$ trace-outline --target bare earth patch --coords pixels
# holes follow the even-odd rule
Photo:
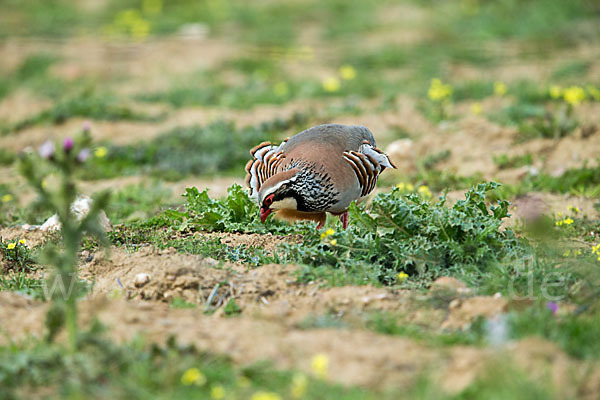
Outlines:
[[[457,296],[448,309],[425,309],[413,292],[367,286],[350,286],[326,289],[317,283],[301,284],[294,277],[295,266],[267,265],[254,269],[234,264],[218,264],[215,260],[168,250],[157,252],[149,248],[133,253],[114,248],[109,259],[100,253],[84,255],[80,268],[80,277],[94,283],[91,294],[81,302],[81,319],[85,326],[94,314],[110,328],[108,334],[117,341],[125,341],[141,335],[152,343],[163,343],[172,335],[182,344],[193,344],[200,349],[227,355],[240,366],[268,359],[281,368],[295,368],[311,373],[310,360],[315,354],[324,353],[330,358],[330,379],[336,382],[373,388],[406,387],[427,371],[436,370],[435,379],[452,394],[463,389],[505,357],[515,359],[518,365],[540,381],[551,375],[564,395],[588,393],[590,398],[600,387],[600,380],[584,379],[589,370],[598,371],[599,365],[572,360],[552,344],[538,339],[530,339],[510,344],[502,350],[464,346],[438,348],[404,337],[382,335],[359,328],[350,328],[352,320],[368,312],[383,311],[406,316],[407,320],[435,325],[441,329],[460,328],[480,315],[489,317],[505,311],[506,301],[501,298]],[[34,301],[15,293],[0,293],[0,328],[5,334],[0,341],[24,339],[27,335],[42,336],[46,303]],[[350,324],[344,329],[301,327],[305,318],[326,314],[339,316]],[[237,317],[227,317],[222,308],[232,297],[241,308],[243,313]],[[177,297],[199,306],[193,309],[174,309],[167,304]],[[148,274],[149,281],[136,281],[137,275]],[[215,308],[216,312],[205,315],[204,310]]]
[[[506,357],[513,359],[535,379],[557,378],[555,382],[561,394],[568,397],[576,394],[591,399],[600,387],[600,379],[588,380],[590,370],[597,371],[599,365],[574,361],[550,343],[537,339],[532,339],[513,343],[500,352],[490,349],[461,346],[445,349],[433,348],[406,338],[382,335],[362,330],[298,329],[276,320],[255,319],[245,315],[234,318],[224,318],[217,314],[205,316],[199,309],[170,309],[166,304],[151,302],[129,302],[121,300],[109,300],[102,296],[81,302],[81,320],[84,325],[90,322],[93,311],[100,321],[110,327],[109,336],[118,341],[128,341],[140,335],[152,343],[164,343],[170,336],[175,336],[181,345],[192,344],[200,349],[227,355],[237,364],[246,365],[268,359],[280,368],[296,368],[311,374],[310,362],[313,356],[320,353],[328,355],[330,362],[330,379],[335,382],[381,389],[392,387],[400,388],[412,384],[423,373],[435,367],[437,379],[448,392],[458,392],[499,362],[506,362]],[[5,335],[0,341],[5,341],[7,337],[17,340],[25,334],[42,335],[45,304],[31,301],[17,294],[0,293],[0,319]]]

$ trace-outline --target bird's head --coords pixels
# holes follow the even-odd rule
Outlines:
[[[258,195],[260,210],[260,217],[263,224],[270,213],[278,210],[289,209],[298,210],[298,194],[294,188],[294,184],[296,179],[297,169],[292,169],[287,171],[281,172],[273,176],[265,181],[260,188]]]

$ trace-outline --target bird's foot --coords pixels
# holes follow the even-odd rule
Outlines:
[[[319,230],[324,226],[325,222],[326,221],[319,221],[319,222],[316,229]]]
[[[347,229],[349,222],[349,218],[348,211],[345,212],[339,216],[341,223],[342,221],[343,229]]]

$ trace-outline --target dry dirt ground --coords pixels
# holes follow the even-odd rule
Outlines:
[[[551,379],[565,397],[578,396],[592,399],[600,390],[600,364],[572,360],[553,344],[534,338],[509,343],[501,348],[468,346],[439,347],[409,338],[379,334],[364,328],[364,318],[374,312],[387,312],[402,316],[408,322],[440,330],[461,329],[478,316],[492,317],[512,307],[503,297],[474,296],[468,291],[450,289],[454,282],[441,282],[431,290],[444,290],[451,299],[448,306],[437,308],[425,306],[422,298],[412,292],[364,286],[326,288],[316,283],[300,284],[294,276],[295,266],[267,265],[254,269],[234,264],[220,264],[215,260],[199,256],[179,254],[172,250],[156,251],[149,248],[133,253],[114,248],[108,258],[102,253],[83,254],[80,269],[81,278],[93,284],[91,294],[80,302],[82,325],[89,323],[92,309],[101,322],[110,327],[108,334],[116,340],[124,341],[141,336],[154,343],[163,343],[172,335],[182,344],[193,344],[200,349],[227,355],[240,366],[268,359],[280,368],[297,368],[311,374],[310,359],[317,353],[326,354],[330,360],[332,381],[373,388],[401,387],[410,384],[427,371],[435,371],[435,378],[448,392],[458,392],[483,373],[486,366],[510,356],[523,371],[535,371],[534,379]],[[13,293],[0,293],[1,343],[25,340],[28,335],[42,336],[44,316],[47,304]],[[344,323],[344,329],[316,328],[304,322],[326,314],[334,316]],[[227,317],[223,307],[232,297],[243,311],[239,316]],[[175,297],[184,299],[197,307],[188,309],[173,309],[167,302]],[[41,239],[36,234],[26,237],[32,241]],[[211,315],[204,311],[217,309]],[[148,275],[142,280],[140,274]]]

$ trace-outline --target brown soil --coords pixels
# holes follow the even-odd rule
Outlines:
[[[89,262],[82,261],[80,277],[94,282],[92,293],[80,303],[82,324],[86,325],[94,314],[111,329],[107,333],[116,340],[125,341],[141,335],[152,343],[163,343],[172,335],[182,344],[193,344],[200,349],[227,355],[236,363],[244,365],[267,359],[282,368],[296,368],[311,373],[310,360],[316,354],[325,353],[330,359],[330,380],[346,384],[377,388],[400,387],[413,383],[421,374],[434,369],[441,385],[450,392],[460,391],[505,357],[513,358],[519,366],[541,381],[550,374],[566,396],[588,392],[589,398],[600,389],[600,379],[586,379],[589,370],[598,371],[599,365],[575,362],[550,343],[537,339],[511,343],[502,350],[462,346],[440,349],[412,339],[378,334],[364,329],[357,321],[372,312],[387,312],[405,316],[407,320],[445,329],[458,328],[480,315],[492,316],[504,310],[507,302],[501,298],[457,296],[446,310],[424,307],[422,301],[411,292],[365,286],[355,287],[325,288],[316,283],[300,284],[294,277],[295,266],[267,265],[254,269],[241,265],[219,264],[214,260],[167,250],[157,253],[148,248],[133,254],[113,248],[112,256],[106,260],[101,254],[83,255]],[[40,338],[43,334],[43,313],[48,305],[13,293],[0,293],[0,318],[3,335],[0,342],[20,340],[31,334]],[[335,316],[355,329],[313,328],[302,324],[309,318],[325,314]],[[239,317],[226,317],[222,307],[232,297],[243,311]],[[177,296],[199,306],[193,309],[174,309],[166,304]],[[147,273],[150,281],[136,288],[136,274]],[[216,309],[209,316],[202,311]]]

